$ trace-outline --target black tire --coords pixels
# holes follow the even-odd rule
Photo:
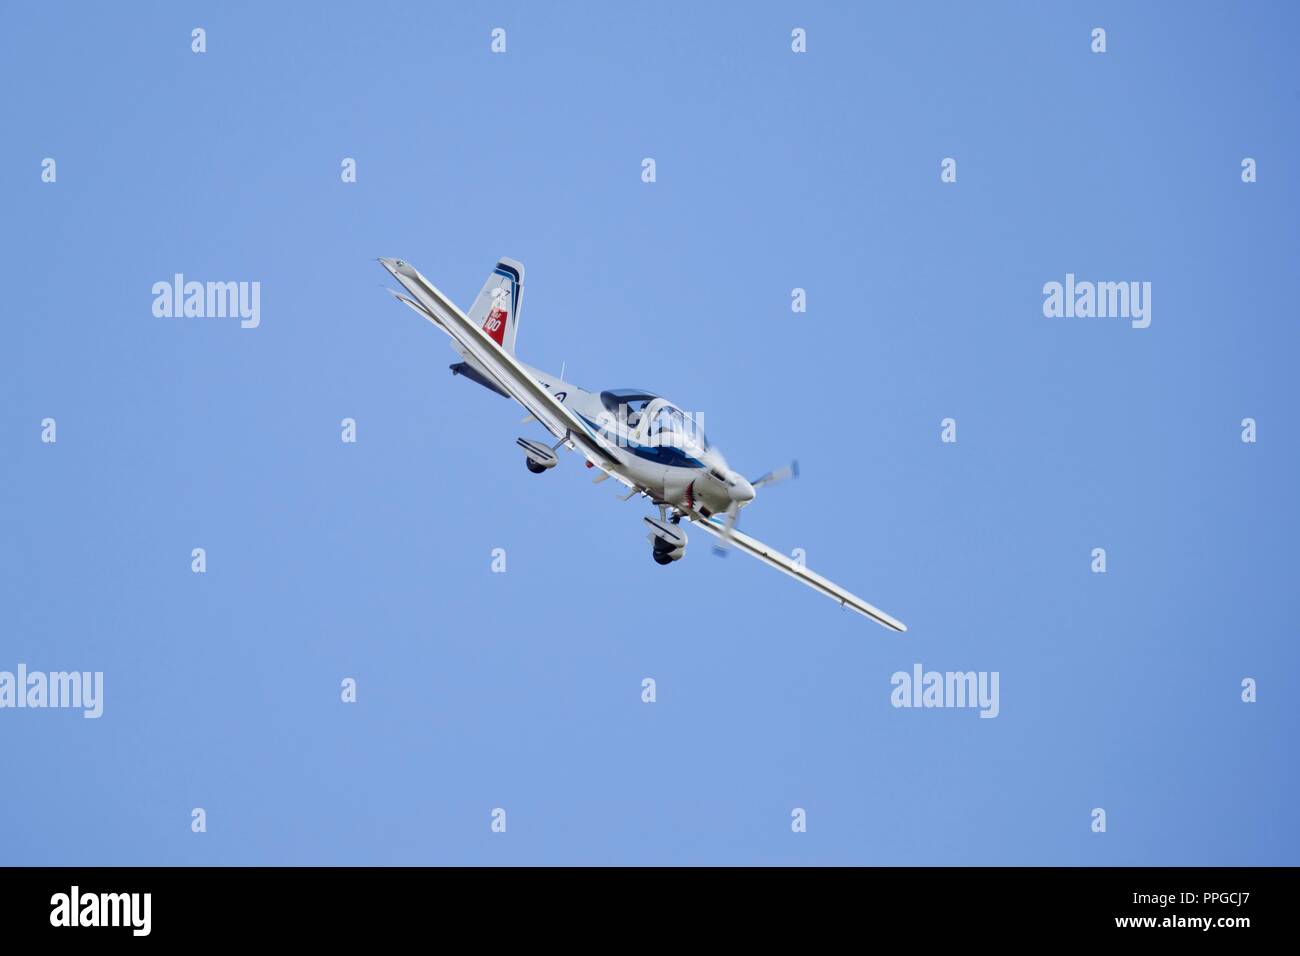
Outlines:
[[[529,471],[535,474],[539,474],[547,470],[543,465],[536,463],[532,458],[526,458],[526,466]]]
[[[655,562],[660,565],[666,565],[671,564],[673,559],[666,553],[662,553],[657,551],[652,555]]]

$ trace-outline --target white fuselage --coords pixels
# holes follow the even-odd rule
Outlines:
[[[527,371],[554,397],[573,412],[618,463],[620,472],[635,486],[645,489],[655,500],[685,510],[700,511],[707,515],[724,511],[734,502],[747,503],[755,493],[747,480],[729,468],[722,454],[708,443],[702,429],[668,400],[644,391],[631,389],[592,392],[525,364]]]

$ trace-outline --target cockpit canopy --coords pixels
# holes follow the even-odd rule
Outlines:
[[[670,445],[674,447],[704,451],[711,448],[706,435],[694,416],[685,413],[665,400],[656,405],[648,406],[647,411],[651,416],[649,435],[651,440],[661,445]]]
[[[642,436],[652,445],[673,447],[685,450],[707,451],[712,448],[697,417],[686,413],[664,398],[643,390],[631,389],[601,391],[600,398],[604,408],[619,420],[625,420],[628,431]]]
[[[661,397],[645,390],[631,389],[616,389],[600,392],[600,399],[605,409],[615,415],[620,414],[620,406],[626,406],[629,413],[633,411],[640,413],[648,403]]]

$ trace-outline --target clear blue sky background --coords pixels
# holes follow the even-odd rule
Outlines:
[[[1296,864],[1297,623],[1297,10],[1290,4],[545,4],[389,4],[6,4],[1,27],[4,320],[0,327],[0,668],[105,671],[105,715],[0,710],[0,864],[427,863]],[[742,525],[909,623],[895,636],[740,555],[716,560],[697,536],[680,564],[652,564],[637,502],[621,503],[571,456],[541,478],[523,469],[518,408],[447,371],[455,357],[442,336],[385,296],[377,255],[404,256],[466,306],[500,254],[527,265],[520,356],[590,387],[647,386],[699,411],[732,464],[752,476],[797,455],[802,480],[763,492]],[[1001,672],[1001,715],[892,709],[889,676],[913,665]],[[1065,276],[1153,282],[1153,325],[1043,318],[1041,288]],[[261,281],[262,325],[153,317],[151,287],[178,271],[193,279]],[[1091,548],[1108,549],[1109,573],[1089,573]],[[1240,182],[1241,157],[1258,159],[1259,183]],[[808,289],[808,313],[790,313],[791,288]],[[794,26],[808,29],[808,54],[789,52]],[[1093,26],[1108,29],[1107,54],[1089,52]],[[1244,416],[1259,420],[1258,444],[1239,441]],[[488,52],[495,26],[508,30],[508,54]],[[1259,680],[1259,703],[1240,702],[1244,676]],[[190,53],[192,27],[207,28],[208,53]],[[345,676],[359,681],[358,704],[338,700]],[[938,440],[945,416],[958,419],[958,444]],[[58,419],[57,445],[39,442],[44,417]],[[338,438],[344,416],[359,421],[357,445]],[[958,183],[939,183],[945,156],[958,159]],[[507,834],[489,832],[492,808],[508,810]],[[359,182],[340,182],[342,157],[357,159]],[[190,832],[191,808],[207,809],[208,833]],[[1091,808],[1107,809],[1108,833],[1090,832]],[[791,833],[791,808],[807,809],[808,833]],[[191,574],[190,549],[202,546],[209,573]],[[658,183],[641,183],[642,158],[657,159]],[[658,703],[640,702],[644,676],[658,681]],[[39,181],[45,156],[57,159],[58,183]],[[490,573],[495,547],[507,549],[508,573]]]

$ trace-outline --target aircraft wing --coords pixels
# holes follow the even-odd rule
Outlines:
[[[413,295],[414,299],[392,292],[395,297],[451,336],[468,357],[472,357],[502,388],[557,438],[563,439],[604,470],[609,471],[618,465],[584,423],[549,392],[509,353],[503,349],[485,332],[467,318],[456,305],[413,268],[404,266],[409,272],[399,272],[390,260],[380,259],[381,264]]]
[[[895,631],[904,632],[908,629],[904,624],[818,574],[802,566],[781,552],[734,529],[726,537],[730,544],[807,585],[847,607]],[[725,533],[721,525],[697,515],[690,515],[694,525],[701,527],[721,540]]]

